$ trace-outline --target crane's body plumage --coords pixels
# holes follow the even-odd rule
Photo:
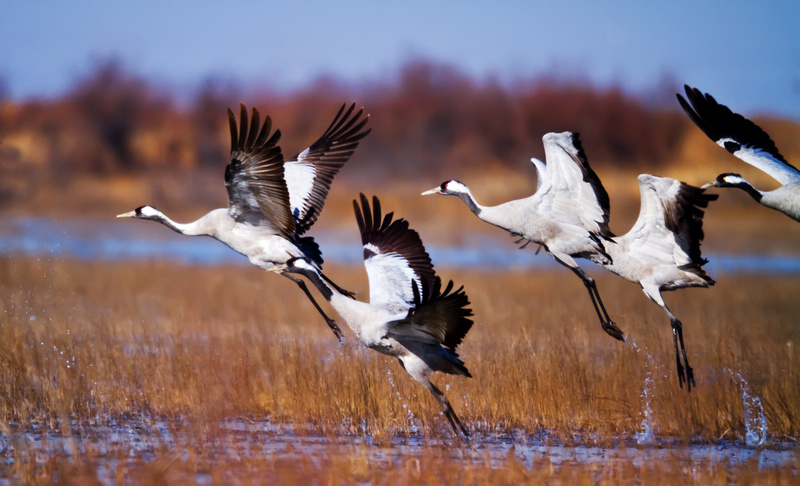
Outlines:
[[[369,279],[370,298],[368,303],[350,299],[328,286],[304,259],[292,260],[289,270],[309,278],[354,332],[362,344],[383,354],[397,358],[407,372],[436,398],[454,430],[468,436],[468,430],[462,425],[445,395],[430,382],[429,377],[434,371],[466,376],[471,376],[455,350],[471,327],[469,301],[462,287],[454,291],[452,280],[442,292],[440,279],[435,274],[432,264],[419,236],[404,219],[392,220],[393,212],[382,217],[379,200],[374,196],[371,210],[367,198],[361,194],[361,208],[355,200],[354,207],[362,238],[365,268]]]
[[[333,178],[352,154],[359,142],[370,130],[363,130],[370,116],[363,117],[363,108],[354,114],[354,103],[345,111],[346,105],[342,106],[330,126],[318,140],[289,161],[285,161],[279,144],[280,131],[271,132],[271,119],[267,116],[262,126],[258,111],[254,108],[252,112],[252,122],[248,122],[247,110],[242,103],[238,127],[233,110],[228,110],[231,139],[230,161],[225,170],[225,184],[228,195],[228,207],[213,210],[192,223],[176,223],[152,206],[144,206],[118,216],[156,221],[181,234],[192,236],[208,236],[216,239],[248,258],[251,263],[265,270],[281,274],[297,283],[321,314],[336,335],[341,339],[341,332],[334,322],[328,318],[310,294],[303,281],[286,274],[287,261],[293,258],[306,258],[320,276],[330,282],[321,271],[323,261],[319,247],[311,237],[302,236],[316,220],[323,206]],[[337,287],[341,293],[351,294]]]
[[[254,226],[250,224],[237,222],[229,216],[228,210],[222,208],[213,210],[194,222],[188,223],[176,223],[164,215],[156,212],[154,208],[146,206],[141,211],[146,215],[152,215],[146,218],[140,215],[139,219],[150,219],[158,221],[177,232],[189,236],[207,236],[216,239],[242,255],[247,257],[252,264],[267,271],[282,272],[285,268],[286,261],[292,258],[306,256],[296,244],[280,235],[276,235],[270,228],[263,226]]]
[[[638,218],[629,232],[621,236],[611,237],[611,243],[605,247],[612,260],[602,265],[606,269],[627,280],[639,284],[646,295],[666,312],[672,324],[679,381],[680,386],[686,381],[689,391],[694,383],[693,373],[687,358],[683,341],[682,325],[667,306],[660,292],[692,287],[707,287],[715,283],[702,267],[707,261],[701,257],[700,244],[703,238],[702,221],[704,210],[711,201],[717,199],[718,195],[705,193],[703,189],[691,186],[674,179],[642,174],[638,178],[641,196],[641,206]],[[681,354],[685,362],[682,366],[680,359]]]
[[[783,185],[773,191],[763,191],[756,188],[738,173],[721,173],[716,180],[702,187],[735,187],[743,190],[759,203],[766,207],[782,212],[796,221],[800,221],[800,171],[784,159],[768,134],[755,123],[716,101],[710,94],[704,94],[697,89],[685,85],[686,100],[678,93],[678,101],[691,120],[713,141],[741,160],[761,170]]]
[[[706,261],[700,255],[699,245],[703,237],[702,226],[703,208],[718,196],[704,193],[702,189],[693,187],[674,179],[643,174],[638,177],[641,196],[641,207],[638,219],[629,232],[612,240],[615,244],[607,245],[607,249],[613,260],[603,267],[628,280],[639,283],[644,287],[671,290],[687,287],[705,287],[713,282],[702,268]]]
[[[575,259],[584,258],[602,264],[610,262],[605,242],[612,235],[608,227],[609,199],[599,179],[589,165],[577,134],[569,132],[546,134],[543,139],[547,163],[531,158],[538,174],[537,190],[532,196],[492,206],[484,206],[478,203],[467,186],[456,180],[445,181],[440,187],[424,192],[423,195],[432,194],[454,195],[460,198],[474,214],[484,221],[507,231],[525,241],[540,245],[560,263],[577,274],[587,288],[603,329],[610,335],[620,340],[625,340],[622,331],[613,323],[605,310],[593,279],[581,269]]]

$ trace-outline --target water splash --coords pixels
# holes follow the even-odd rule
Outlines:
[[[395,386],[392,369],[387,369],[387,376],[391,385],[394,390],[397,397],[402,407],[406,413],[406,418],[409,424],[409,430],[413,433],[417,433],[420,428],[416,417],[410,408],[408,403],[397,388]]]
[[[641,396],[643,400],[642,411],[643,418],[641,424],[641,431],[633,434],[637,444],[649,444],[654,442],[653,420],[650,400],[655,386],[655,383],[652,377],[652,372],[651,365],[653,361],[652,355],[645,349],[647,370],[643,384]],[[641,353],[642,349],[631,339],[628,339],[628,343],[637,353]]]
[[[638,444],[648,444],[654,442],[654,435],[652,425],[652,411],[650,403],[650,398],[655,384],[652,378],[650,369],[648,370],[642,387],[643,409],[642,413],[644,417],[641,424],[642,430],[634,435],[635,438]]]
[[[753,447],[765,445],[767,437],[767,423],[762,403],[759,397],[753,394],[747,381],[742,377],[741,373],[726,369],[739,385],[742,391],[743,415],[746,430],[745,435],[745,441],[746,445]]]

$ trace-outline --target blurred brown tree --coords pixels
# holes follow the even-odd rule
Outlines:
[[[426,174],[432,178],[457,176],[465,170],[500,165],[517,168],[532,156],[543,157],[541,138],[547,131],[579,131],[591,163],[641,170],[661,166],[674,157],[691,122],[666,100],[673,99],[677,89],[669,80],[658,87],[659,93],[647,97],[628,94],[618,87],[598,88],[584,81],[543,77],[503,83],[496,79],[478,81],[452,66],[423,60],[408,63],[393,76],[350,84],[325,76],[310,85],[286,94],[263,87],[245,96],[234,81],[220,77],[207,77],[183,105],[112,58],[99,61],[60,99],[27,101],[22,103],[0,98],[0,137],[8,146],[5,153],[43,181],[57,181],[62,184],[81,174],[130,174],[136,171],[225,167],[229,145],[226,109],[242,101],[274,119],[273,129],[281,129],[284,155],[289,157],[309,144],[322,133],[341,103],[356,101],[370,112],[372,132],[360,145],[346,177],[378,180]],[[0,82],[0,97],[5,92]]]

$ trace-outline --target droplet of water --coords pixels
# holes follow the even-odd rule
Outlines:
[[[647,360],[645,365],[647,370],[643,384],[641,396],[643,400],[642,411],[643,419],[641,425],[642,430],[633,435],[639,445],[652,443],[654,440],[652,413],[650,402],[655,383],[652,377],[652,373],[651,366],[654,364],[652,356],[645,347],[646,358]],[[642,350],[631,340],[630,344],[638,353]]]
[[[635,438],[638,444],[645,444],[653,442],[654,436],[652,425],[652,410],[650,404],[650,395],[654,386],[654,382],[652,379],[651,372],[648,370],[642,389],[642,393],[641,395],[644,401],[642,414],[644,416],[641,424],[642,430],[634,435]]]
[[[728,370],[738,383],[742,391],[743,415],[745,426],[745,443],[752,447],[761,446],[765,444],[767,436],[767,424],[763,406],[759,397],[754,395],[750,389],[748,383],[739,372],[734,372],[728,368]]]

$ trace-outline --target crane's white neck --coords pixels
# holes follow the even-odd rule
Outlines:
[[[195,221],[188,223],[180,223],[176,222],[158,210],[151,207],[147,206],[140,209],[136,217],[140,219],[147,219],[160,223],[176,232],[189,236],[210,236],[215,237],[217,233],[219,216],[227,211],[223,209],[219,209],[212,211]]]
[[[152,220],[159,222],[172,230],[185,235],[193,236],[206,234],[200,224],[197,224],[202,220],[198,220],[190,223],[179,223],[172,220],[165,215],[161,214],[158,218]]]
[[[479,204],[471,192],[467,187],[462,185],[458,192],[451,192],[450,194],[458,197],[462,200],[473,213],[480,217],[482,212],[484,211],[485,207]]]

